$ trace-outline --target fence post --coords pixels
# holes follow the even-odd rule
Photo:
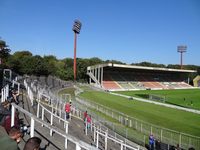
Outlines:
[[[127,141],[125,138],[125,145],[124,146],[125,150],[126,150],[127,144],[126,145]]]
[[[81,119],[81,111],[79,111],[79,116]]]
[[[39,105],[39,101],[38,100],[37,112],[37,118],[39,118],[39,107],[40,109]]]
[[[93,123],[92,119],[90,125],[91,133],[92,131]]]
[[[7,100],[6,95],[6,87],[4,87],[3,90],[4,97],[4,101]]]
[[[95,143],[96,135],[96,126],[94,126],[94,141]]]
[[[137,120],[135,120],[136,129],[137,131]]]
[[[181,148],[181,134],[180,132],[179,141],[179,145]]]
[[[11,113],[11,127],[14,126],[15,118],[15,109],[13,105],[12,104]]]
[[[6,100],[8,98],[9,94],[9,85],[7,85],[6,88]]]
[[[68,144],[67,142],[67,138],[65,138],[65,149],[67,149],[67,145],[68,147],[67,143]]]
[[[121,142],[121,150],[123,150],[123,142]]]
[[[30,137],[34,137],[34,120],[31,116],[31,120],[30,133]]]
[[[106,131],[105,134],[105,150],[107,150],[107,139],[108,131]]]
[[[98,148],[98,144],[100,143],[98,143],[99,139],[99,135],[98,130],[97,128],[97,135],[96,144],[96,148]]]
[[[129,127],[132,127],[132,120],[128,120],[130,121]]]
[[[115,139],[118,138],[116,136],[116,131],[115,133]],[[115,141],[115,145],[116,143],[116,139]]]
[[[42,120],[44,120],[44,108],[42,106]],[[42,128],[44,126],[42,123]]]
[[[53,125],[53,106],[52,108],[51,117],[50,124]],[[52,136],[52,129],[50,129],[50,136]]]
[[[87,119],[85,119],[85,133],[87,136]]]
[[[162,142],[163,137],[162,139],[163,130],[161,128],[161,140],[160,138],[161,142]]]
[[[60,113],[59,111],[59,117],[62,118],[61,114],[62,116],[61,108],[60,106],[60,111],[59,109]],[[60,120],[59,118],[59,122],[60,124]],[[61,106],[61,103],[60,105]]]
[[[81,148],[77,142],[76,145],[76,150],[81,150]]]
[[[68,135],[68,123],[66,123],[66,126],[65,131]]]
[[[68,134],[68,123],[66,123],[65,133]],[[67,142],[68,142],[67,138],[65,138],[65,147],[67,150]]]
[[[2,90],[1,88],[1,102],[5,102],[4,101],[3,88]]]

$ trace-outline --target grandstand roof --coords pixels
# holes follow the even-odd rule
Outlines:
[[[152,67],[139,66],[133,65],[128,65],[118,64],[109,63],[105,64],[100,64],[87,67],[87,71],[88,70],[101,67],[112,67],[119,68],[134,69],[149,70],[162,71],[175,72],[190,73],[194,73],[198,72],[195,70],[191,70],[177,69],[166,68]]]

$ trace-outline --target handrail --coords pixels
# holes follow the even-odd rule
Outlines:
[[[91,127],[95,128],[94,129],[94,134],[100,134],[106,138],[106,139],[110,139],[112,141],[117,143],[121,145],[121,147],[124,147],[129,148],[135,150],[139,150],[140,146],[139,145],[135,147],[138,147],[136,148],[134,147],[126,144],[125,142],[124,144],[124,141],[117,138],[109,134],[105,131],[102,130],[102,128],[97,128],[97,127],[93,122]],[[70,114],[73,116],[79,119],[83,119],[82,118],[78,118],[80,117],[75,115],[76,113],[73,114]],[[43,103],[44,104],[52,108],[56,109],[58,108],[56,108],[51,105],[50,105]],[[74,107],[72,107],[72,110],[76,110],[76,108]],[[87,127],[86,129],[86,135],[87,133]],[[86,123],[86,128],[87,126],[87,121]],[[107,140],[104,142],[107,143]],[[63,110],[60,111],[64,112]],[[40,104],[39,104],[39,105],[43,106]],[[38,103],[40,103],[39,101]]]
[[[43,124],[44,126],[58,134],[64,138],[65,138],[65,147],[67,150],[67,145],[66,141],[68,140],[71,141],[71,142],[76,144],[76,150],[80,150],[81,148],[81,147],[86,149],[89,150],[97,150],[96,148],[82,141],[81,141],[73,136],[67,133],[66,133],[62,130],[44,121],[39,118],[36,117],[36,116],[25,110],[19,106],[13,103],[11,104],[12,106],[12,111],[11,122],[11,126],[14,125],[14,118],[15,110],[16,108],[19,112],[20,111],[31,118],[30,134],[32,138],[34,135],[34,129],[35,127],[34,122],[37,121],[39,123]]]
[[[44,110],[49,113],[51,117],[50,122],[51,125],[53,125],[53,116],[58,119],[59,119],[59,123],[61,119],[62,122],[63,120],[64,126],[66,133],[68,133],[68,126],[69,122],[68,121],[64,119],[59,116],[58,116],[53,113],[53,108],[52,106],[52,111],[48,110],[47,108],[40,104],[42,103],[38,102],[37,111],[37,116],[39,119],[40,107],[42,107],[42,120],[44,120]],[[50,134],[52,137],[52,130],[50,130]]]

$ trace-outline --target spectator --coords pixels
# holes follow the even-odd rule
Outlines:
[[[3,150],[17,150],[19,149],[17,144],[20,142],[22,135],[22,134],[19,129],[18,129],[14,127],[12,127],[8,134],[9,135],[4,136],[0,138],[0,148]]]
[[[19,102],[19,93],[15,90],[12,91],[13,103],[14,101],[16,105],[17,104],[18,106]]]
[[[87,128],[91,128],[91,115],[87,115],[86,119],[87,121]]]
[[[37,137],[31,137],[33,138],[29,138],[25,145],[23,150],[39,150],[40,148],[41,139]]]
[[[71,112],[70,108],[71,109],[70,103],[67,102],[65,106],[66,118],[67,119],[69,119],[70,115],[70,110]]]
[[[150,150],[154,150],[154,143],[155,141],[153,136],[152,133],[149,137],[149,144]]]
[[[4,127],[7,132],[8,134],[11,128],[11,115],[6,115],[5,119],[2,125]],[[18,113],[16,110],[14,120],[14,125],[16,128],[20,128],[20,123]]]
[[[161,149],[161,142],[159,140],[155,140],[155,149],[159,149],[157,150]]]
[[[181,149],[178,143],[175,149],[176,150],[181,150]]]
[[[84,118],[83,119],[85,123],[88,113],[87,115],[87,110],[86,110],[83,115],[84,115]]]
[[[0,125],[3,125],[5,120],[6,116],[11,114],[10,107],[10,103],[7,101],[3,102],[2,102],[0,106]]]

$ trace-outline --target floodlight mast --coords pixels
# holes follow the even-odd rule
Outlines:
[[[74,81],[76,81],[76,52],[77,38],[77,34],[81,33],[80,32],[81,27],[82,25],[80,21],[79,20],[75,20],[74,23],[72,30],[74,31],[74,67],[73,65],[74,69],[73,67],[74,71]]]
[[[185,45],[181,45],[177,47],[177,53],[178,51],[181,55],[180,57],[181,61],[180,59],[180,66],[182,70],[183,68],[183,53],[187,51],[187,46]]]

